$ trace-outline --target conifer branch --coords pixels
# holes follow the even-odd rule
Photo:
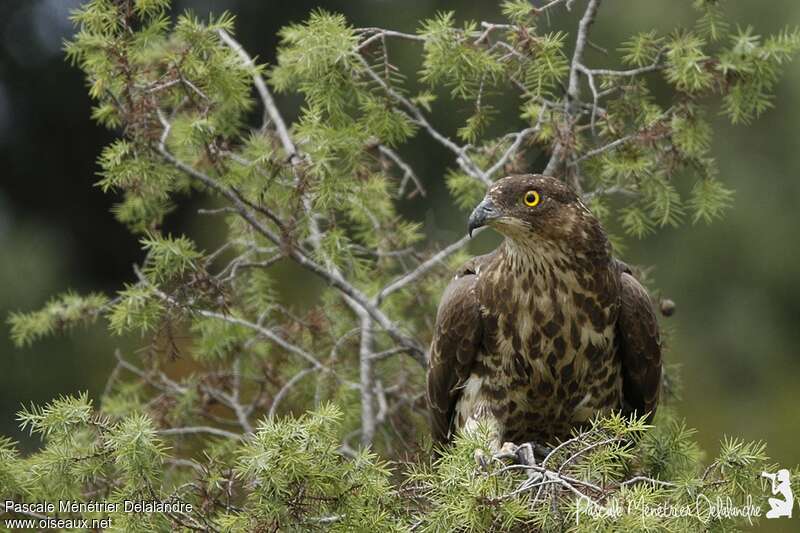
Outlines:
[[[359,53],[357,57],[370,78],[383,88],[386,94],[398,102],[417,124],[427,131],[431,137],[456,155],[456,160],[460,167],[471,176],[487,185],[491,184],[491,180],[475,164],[467,153],[466,147],[458,145],[434,128],[427,119],[419,108],[407,98],[388,85],[384,79],[376,73],[364,58]]]
[[[114,296],[64,294],[37,311],[13,314],[8,321],[18,345],[105,317],[113,334],[140,334],[145,340],[141,364],[126,360],[119,351],[99,408],[84,393],[20,411],[21,426],[41,438],[41,449],[22,456],[12,441],[0,437],[0,491],[17,501],[30,496],[96,501],[111,493],[194,504],[194,511],[137,516],[139,528],[180,527],[193,530],[449,530],[485,528],[567,530],[585,506],[587,530],[615,528],[620,522],[603,515],[604,506],[633,502],[652,507],[689,505],[697,497],[740,499],[765,492],[760,472],[775,472],[762,443],[726,439],[706,468],[691,431],[665,406],[652,426],[611,413],[548,450],[536,442],[476,464],[476,450],[491,448],[491,427],[459,434],[435,461],[413,459],[428,456],[422,369],[448,259],[466,247],[467,237],[422,253],[420,221],[404,217],[405,203],[423,196],[427,185],[401,147],[418,133],[452,155],[445,182],[457,207],[471,210],[502,171],[520,172],[540,151],[550,155],[544,173],[563,175],[603,221],[617,216],[625,233],[636,236],[676,222],[686,210],[693,221],[717,218],[733,195],[716,176],[706,101],[719,95],[723,112],[733,123],[750,121],[767,109],[786,63],[800,48],[800,31],[787,30],[763,39],[749,30],[732,31],[716,2],[694,2],[700,14],[694,27],[673,33],[639,32],[621,44],[623,68],[594,68],[583,60],[588,46],[606,53],[615,43],[594,44],[588,37],[601,0],[588,0],[572,38],[576,49],[567,57],[567,33],[541,30],[540,18],[576,1],[504,0],[502,22],[463,21],[448,12],[423,21],[416,35],[383,28],[353,28],[343,17],[320,10],[281,31],[276,64],[266,73],[233,37],[233,18],[226,14],[204,22],[192,15],[171,16],[168,0],[88,1],[73,14],[79,30],[66,46],[68,58],[86,73],[96,121],[121,135],[100,154],[100,187],[121,193],[113,215],[140,237],[145,259],[133,269],[138,279]],[[205,210],[226,233],[207,253],[188,237],[164,234],[165,216],[192,186],[206,191],[222,204]],[[280,288],[279,262],[323,283],[312,305],[294,307]],[[394,66],[386,44],[390,39],[423,45],[408,48],[422,55],[416,97],[406,96],[403,70]],[[497,135],[492,100],[507,96],[520,99],[519,127]],[[471,114],[453,134],[433,125],[431,116],[449,93],[450,104]],[[304,100],[297,120],[287,124],[274,98],[275,93],[296,93]],[[671,108],[652,98],[654,76],[672,88]],[[250,132],[245,124],[253,102],[263,107],[261,127]],[[687,198],[672,183],[676,173],[695,181]],[[654,529],[675,530],[675,520],[648,515]],[[700,518],[680,517],[680,529],[707,529]],[[164,366],[177,356],[190,357],[171,378]],[[130,516],[114,515],[115,523],[128,523]]]
[[[273,123],[277,134],[286,153],[292,164],[295,164],[298,156],[295,146],[290,136],[284,120],[275,103],[274,99],[258,69],[254,61],[239,43],[224,29],[219,29],[218,33],[220,37],[242,60],[244,64],[252,70],[252,75],[253,81],[264,107],[264,119],[261,126],[265,128],[268,118]]]
[[[340,273],[328,269],[318,264],[295,246],[288,250],[287,255],[301,266],[321,277],[354,301],[362,308],[367,311],[390,336],[407,348],[412,356],[424,365],[424,350],[417,341],[402,333],[398,327],[360,291],[345,280]],[[180,170],[228,199],[242,218],[250,225],[269,240],[279,247],[285,243],[279,236],[260,222],[236,193],[225,187],[209,176],[175,158],[166,148],[165,141],[169,134],[170,126],[161,113],[164,130],[158,150],[164,159]]]

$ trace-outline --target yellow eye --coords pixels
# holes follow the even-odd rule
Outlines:
[[[534,190],[530,190],[525,193],[523,200],[526,206],[533,207],[539,204],[540,200],[540,196],[538,192]]]

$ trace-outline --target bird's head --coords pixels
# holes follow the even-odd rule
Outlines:
[[[539,241],[560,241],[573,235],[576,224],[580,224],[581,220],[591,216],[576,194],[562,182],[554,178],[540,175],[527,174],[509,176],[496,181],[489,189],[484,198],[475,208],[469,218],[468,227],[470,236],[475,229],[489,225],[507,237],[521,244]]]

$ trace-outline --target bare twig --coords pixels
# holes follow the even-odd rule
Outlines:
[[[565,2],[565,0],[553,0],[539,8],[533,7],[538,12],[543,12],[549,9]],[[566,6],[569,11],[571,8],[571,2],[567,0]]]
[[[458,145],[435,129],[417,106],[404,96],[387,84],[385,80],[378,75],[361,55],[357,55],[368,76],[381,86],[384,91],[401,105],[415,122],[428,132],[431,137],[457,155],[457,164],[472,177],[488,185],[492,182],[486,175],[471,159],[467,153],[466,148]]]
[[[561,464],[558,471],[560,474],[566,466],[567,466],[584,454],[596,448],[614,443],[620,440],[618,437],[613,437],[594,442],[582,448],[565,459]]]
[[[203,317],[214,318],[233,324],[244,326],[257,332],[287,351],[296,354],[316,368],[321,369],[326,368],[314,356],[298,346],[288,341],[270,329],[241,318],[212,311],[206,310],[199,310],[194,311]]]
[[[311,259],[306,253],[296,246],[292,246],[286,254],[302,267],[317,275],[325,280],[368,312],[383,329],[396,341],[406,346],[412,356],[419,362],[424,365],[424,349],[419,342],[401,332],[400,328],[391,320],[360,291],[352,285],[337,271],[328,269]],[[281,237],[266,226],[254,215],[248,206],[235,192],[221,184],[206,174],[179,160],[166,149],[165,141],[169,134],[170,126],[163,114],[159,113],[164,128],[158,150],[164,159],[180,170],[228,199],[239,214],[250,226],[276,245],[282,246],[286,243]]]
[[[677,486],[675,483],[664,481],[649,477],[639,475],[631,478],[620,483],[619,486],[621,487],[640,482],[644,482],[649,483],[656,485],[673,488]]]
[[[580,100],[579,87],[579,70],[585,48],[587,43],[589,30],[596,16],[600,0],[589,0],[586,10],[579,23],[578,31],[575,48],[571,62],[569,78],[565,101],[565,110],[568,123],[572,113],[572,109],[577,106]],[[543,172],[546,175],[553,175],[561,162],[565,157],[565,148],[560,141],[557,141],[550,159]]]
[[[375,412],[375,403],[374,380],[372,356],[373,352],[372,319],[368,314],[362,312],[360,329],[359,366],[361,389],[361,440],[363,447],[372,444],[377,424]]]
[[[598,102],[598,92],[596,87],[593,72],[581,64],[580,63],[578,66],[578,70],[584,73],[587,77],[588,83],[592,94],[593,100],[590,123],[591,131],[594,136],[595,132],[595,127]]]
[[[582,62],[583,54],[587,43],[589,30],[595,19],[600,2],[600,0],[589,0],[586,10],[579,23],[578,31],[575,48],[572,59],[567,92],[568,99],[576,102],[580,100],[579,96],[579,84],[578,69]]]
[[[253,70],[253,80],[261,100],[264,107],[264,124],[266,125],[268,118],[272,121],[285,152],[293,164],[298,158],[295,146],[289,134],[285,123],[263,78],[259,73],[253,60],[240,44],[223,29],[219,29],[218,33],[220,37],[242,60],[244,64]]]
[[[320,369],[316,367],[312,366],[297,372],[291,379],[286,382],[274,397],[268,413],[268,418],[274,418],[277,412],[277,409],[281,402],[294,386],[307,375]]]
[[[168,378],[164,373],[159,373],[160,382],[155,381],[143,370],[124,359],[120,351],[115,349],[114,354],[119,366],[124,369],[136,375],[155,388],[162,391],[178,395],[184,394],[189,390],[183,386]]]
[[[570,162],[570,166],[574,166],[583,161],[614,149],[636,138],[641,133],[637,132],[637,133],[627,135],[585,153],[578,158]]]
[[[374,34],[363,41],[357,46],[356,50],[361,51],[377,40],[381,40],[387,37],[392,37],[412,41],[421,42],[425,42],[425,37],[418,35],[405,33],[396,31],[377,28],[361,28],[356,32],[363,33],[372,33]]]
[[[408,181],[412,181],[415,185],[416,189],[422,196],[426,196],[426,191],[421,181],[411,166],[401,158],[397,152],[390,148],[382,144],[377,147],[380,153],[389,158],[397,167],[403,171],[403,177],[398,191],[398,195],[401,196],[404,194],[405,188]]]
[[[375,301],[380,304],[387,296],[396,291],[415,281],[440,263],[448,256],[464,247],[470,241],[469,236],[465,236],[441,250],[422,263],[413,270],[396,279],[384,287],[377,295]]]
[[[542,118],[544,114],[542,112],[537,123],[534,127],[526,128],[515,134],[514,135],[514,140],[509,147],[493,166],[488,169],[485,174],[490,178],[499,170],[501,170],[503,166],[519,149],[526,137],[527,137],[539,131]]]
[[[598,69],[590,69],[582,65],[584,69],[593,75],[598,75],[614,77],[633,77],[639,75],[656,71],[663,70],[667,65],[661,62],[664,54],[664,50],[661,50],[657,55],[654,61],[649,65],[637,68],[624,70]]]
[[[237,440],[241,440],[244,435],[209,426],[194,426],[190,427],[182,427],[161,429],[156,432],[160,435],[169,436],[180,435],[178,436],[186,435],[207,434]]]

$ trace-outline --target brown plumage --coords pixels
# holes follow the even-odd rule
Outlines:
[[[661,372],[661,354],[658,325],[649,296],[624,264],[614,259],[604,229],[574,193],[559,180],[537,175],[520,175],[497,180],[470,217],[469,230],[488,224],[507,238],[490,254],[473,258],[458,271],[442,296],[429,355],[427,388],[434,440],[447,443],[457,430],[471,430],[482,420],[491,426],[495,445],[533,441],[544,444],[568,436],[572,428],[590,420],[596,413],[617,410],[653,415],[658,401]]]

